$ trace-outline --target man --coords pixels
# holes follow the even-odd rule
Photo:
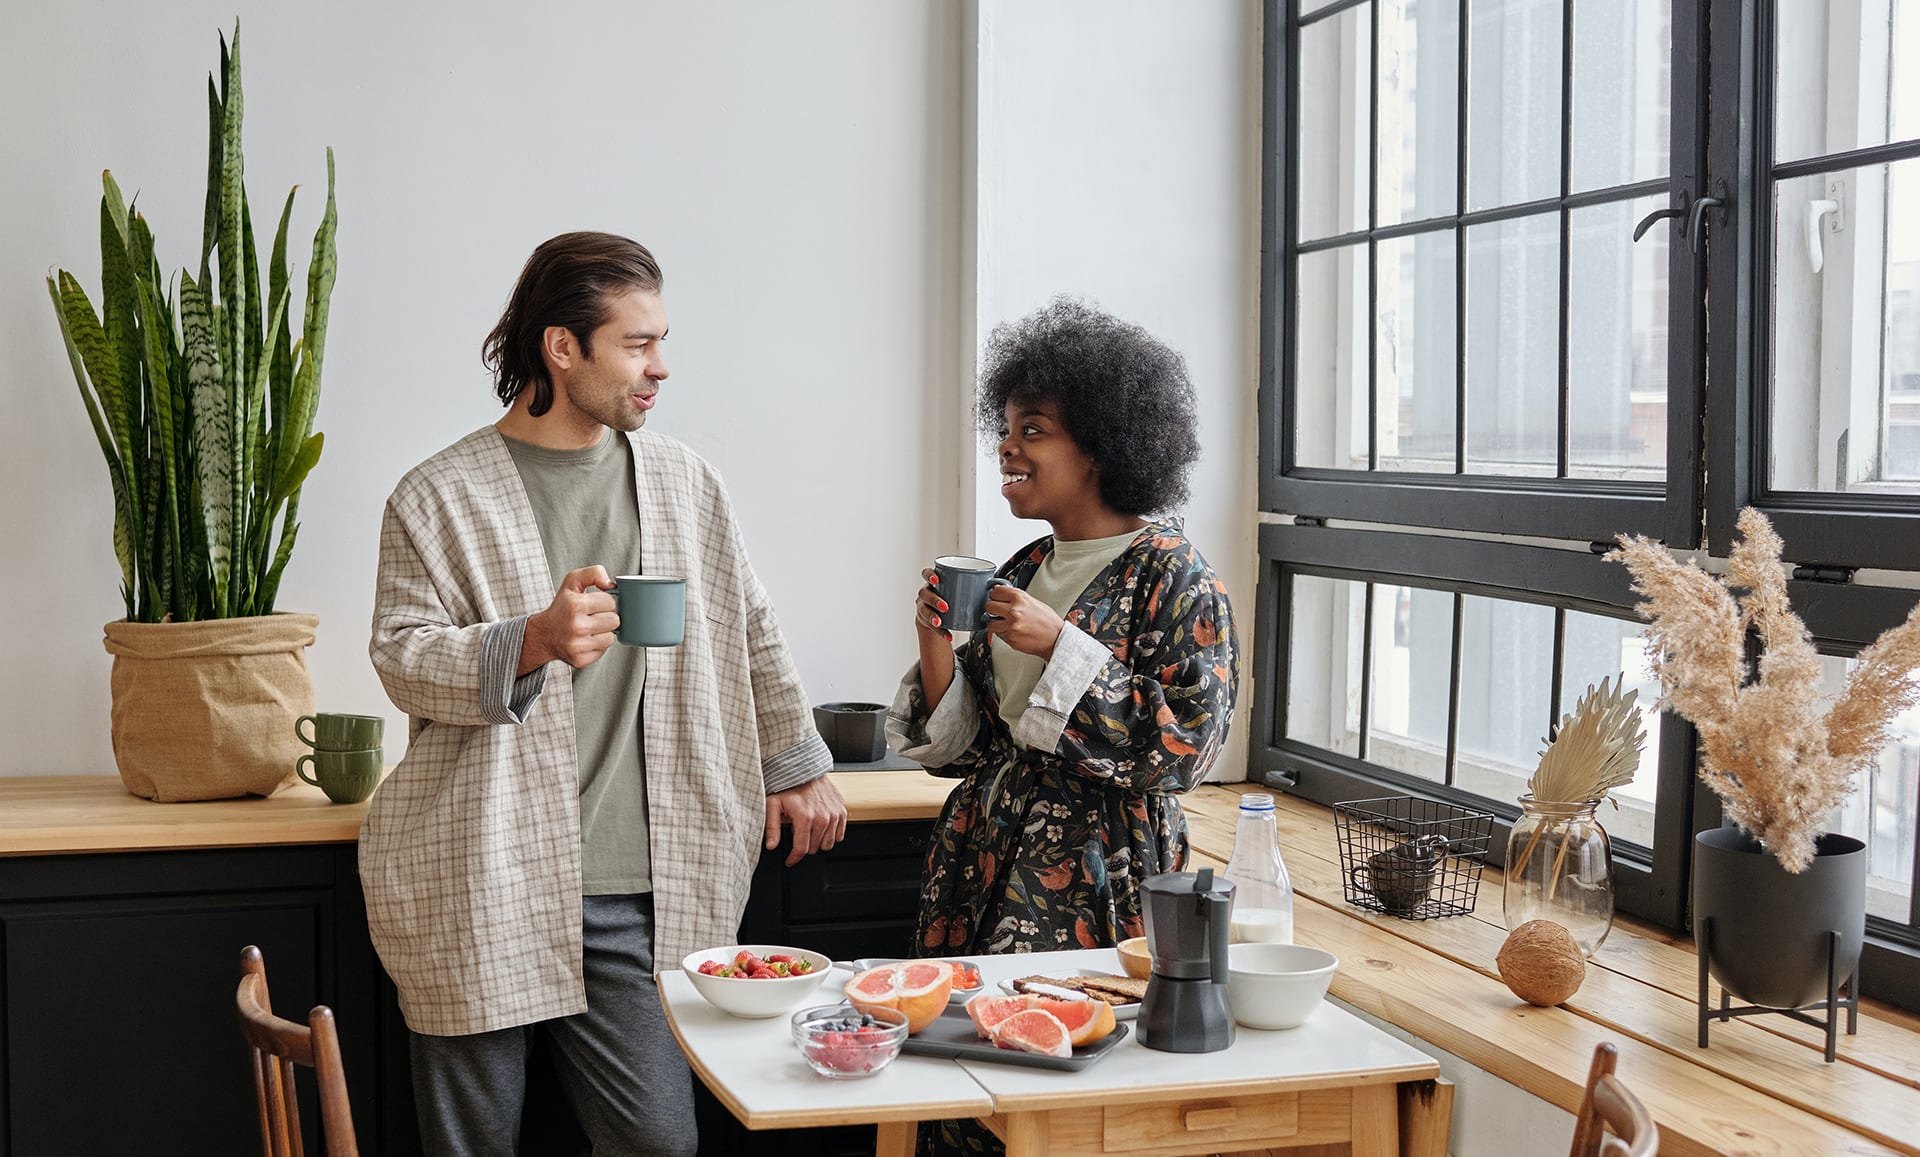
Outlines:
[[[526,1057],[537,1042],[549,1053],[595,1152],[681,1154],[696,1148],[690,1074],[665,1025],[651,973],[695,949],[733,941],[759,850],[793,828],[792,862],[841,838],[847,817],[769,599],[750,568],[726,493],[713,469],[674,440],[641,430],[667,376],[661,271],[643,245],[604,233],[568,233],[542,244],[530,258],[484,351],[508,415],[426,460],[402,479],[385,508],[370,655],[393,701],[411,716],[409,752],[373,800],[359,848],[372,935],[406,1014],[423,1139],[429,1152],[511,1153],[525,1095]],[[674,649],[618,646],[611,575],[643,572],[686,578],[686,640]]]

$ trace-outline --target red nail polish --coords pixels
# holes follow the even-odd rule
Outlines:
[[[943,601],[938,601],[938,609],[942,612],[947,612],[949,609],[948,605]]]
[[[931,585],[938,586],[940,581],[938,575],[936,574],[930,577],[929,581]]]

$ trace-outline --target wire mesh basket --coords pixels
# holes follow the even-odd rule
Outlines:
[[[1405,795],[1336,803],[1334,807],[1344,898],[1347,903],[1402,918],[1420,920],[1470,914],[1475,907],[1484,859],[1491,839],[1493,814]]]

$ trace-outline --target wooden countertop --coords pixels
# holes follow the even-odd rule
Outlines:
[[[1779,1016],[1714,1024],[1709,1049],[1695,1043],[1696,959],[1690,939],[1621,915],[1589,965],[1582,989],[1563,1006],[1541,1009],[1522,1004],[1499,981],[1493,958],[1504,940],[1501,873],[1491,865],[1482,873],[1476,909],[1470,916],[1412,922],[1346,905],[1331,810],[1275,792],[1280,839],[1295,892],[1296,938],[1332,951],[1342,960],[1332,994],[1558,1106],[1575,1112],[1594,1045],[1604,1039],[1619,1046],[1619,1077],[1645,1101],[1661,1129],[1661,1154],[1817,1155],[1920,1154],[1920,1018],[1871,1000],[1862,1000],[1858,1036],[1840,1035],[1838,1064],[1822,1063],[1822,1033]],[[1239,792],[1269,790],[1249,783],[1204,786],[1184,798],[1196,863],[1221,867],[1232,852]]]
[[[336,805],[311,786],[298,782],[273,797],[162,804],[135,797],[112,775],[0,777],[0,855],[8,856],[355,842],[368,804]],[[918,770],[834,772],[833,779],[847,801],[851,818],[856,821],[934,819],[957,780],[937,778]]]

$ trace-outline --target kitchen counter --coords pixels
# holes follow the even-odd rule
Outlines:
[[[116,775],[0,777],[0,856],[248,847],[355,842],[368,804],[335,805],[316,789],[299,781],[272,797],[160,804],[130,794]],[[832,774],[855,822],[935,818],[957,780],[937,778],[919,770],[875,770]]]

